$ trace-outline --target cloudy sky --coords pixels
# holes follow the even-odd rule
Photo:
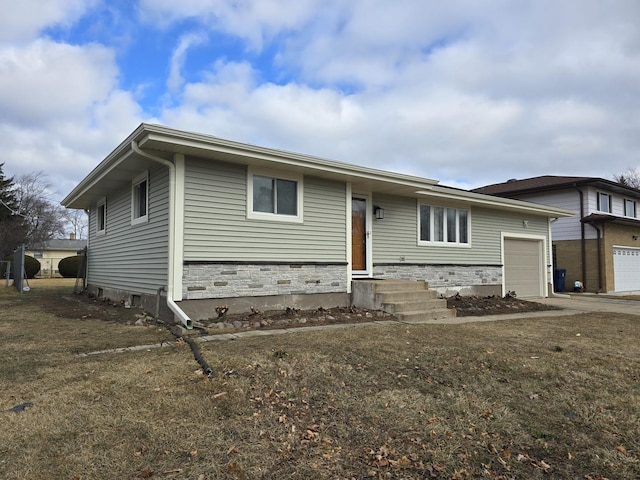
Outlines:
[[[43,170],[62,198],[141,122],[150,122],[245,142],[436,179],[446,185],[470,188],[509,179],[548,174],[610,177],[631,167],[640,167],[640,1],[629,0],[221,0],[0,0],[0,147],[6,176]]]

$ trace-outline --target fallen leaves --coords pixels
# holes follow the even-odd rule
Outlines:
[[[424,478],[436,478],[436,472],[443,471],[440,467],[424,461],[416,452],[406,453],[400,453],[385,444],[376,449],[369,450],[367,457],[367,464],[371,467],[367,472],[369,477],[374,477],[383,471],[395,470],[412,471],[420,472]]]
[[[619,445],[615,447],[615,450],[621,453],[626,454],[627,452],[627,450],[625,446],[623,445]]]

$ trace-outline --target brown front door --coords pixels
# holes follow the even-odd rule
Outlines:
[[[352,198],[352,271],[363,271],[367,270],[366,263],[366,200],[358,198]]]

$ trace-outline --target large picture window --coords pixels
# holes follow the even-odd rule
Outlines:
[[[469,219],[468,210],[451,207],[434,206],[425,204],[419,204],[419,243],[465,244],[469,244]]]
[[[249,218],[255,218],[290,221],[302,221],[302,178],[297,176],[282,175],[269,175],[250,172],[248,184],[248,206],[247,213]]]

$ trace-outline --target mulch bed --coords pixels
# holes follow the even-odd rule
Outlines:
[[[384,312],[353,307],[320,307],[314,310],[304,310],[292,309],[262,312],[257,310],[245,313],[237,313],[229,312],[225,315],[198,322],[200,329],[207,333],[223,333],[251,329],[291,328],[301,326],[369,322],[377,320],[394,319],[393,315]],[[49,300],[49,309],[60,317],[86,319],[98,319],[129,324],[140,323],[140,310],[136,308],[125,308],[124,304],[106,299],[91,298],[85,295],[52,296]],[[447,307],[456,309],[458,317],[495,315],[553,310],[557,307],[509,296],[468,296],[454,295],[447,298]],[[153,321],[149,315],[143,319],[147,322]]]

